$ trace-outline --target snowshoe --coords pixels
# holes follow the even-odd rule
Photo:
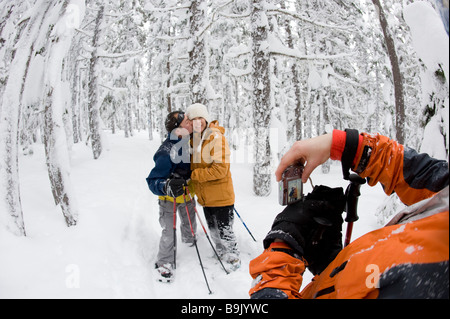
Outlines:
[[[157,273],[157,280],[160,282],[165,283],[169,283],[173,282],[174,278],[174,273],[172,265],[168,263],[161,266],[158,266],[156,263],[155,266]]]
[[[241,264],[240,258],[239,260],[238,258],[227,262],[228,265],[230,265],[229,268],[231,271],[235,271],[240,268]]]
[[[241,262],[238,256],[234,254],[228,254],[224,256],[224,260],[226,264],[226,268],[230,271],[235,271],[240,268],[241,264]]]

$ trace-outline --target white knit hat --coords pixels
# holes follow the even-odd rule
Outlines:
[[[186,114],[190,120],[195,119],[193,118],[201,117],[205,119],[207,123],[210,123],[210,117],[207,109],[205,105],[199,103],[195,103],[188,107],[186,111]]]

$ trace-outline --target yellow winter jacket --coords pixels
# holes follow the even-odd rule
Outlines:
[[[209,126],[202,134],[194,133],[192,142],[193,152],[191,162],[191,167],[192,173],[191,177],[199,203],[204,207],[220,207],[234,205],[235,197],[230,167],[230,152],[228,143],[224,135],[225,131],[223,127],[219,126],[217,121],[213,121]]]

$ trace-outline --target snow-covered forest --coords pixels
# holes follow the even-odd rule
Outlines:
[[[143,134],[155,148],[165,135],[164,120],[168,113],[197,102],[207,105],[211,116],[227,129],[226,135],[235,154],[247,149],[249,153],[237,158],[251,163],[251,181],[243,184],[257,197],[265,198],[273,193],[274,171],[280,157],[296,140],[317,136],[333,129],[351,128],[390,136],[411,147],[439,158],[448,158],[449,142],[448,37],[432,1],[396,0],[108,0],[0,0],[0,233],[7,231],[17,236],[27,236],[27,211],[35,208],[24,205],[21,163],[40,162],[46,169],[49,187],[41,192],[49,194],[67,226],[76,226],[80,219],[84,193],[74,187],[80,176],[74,176],[73,165],[88,148],[92,165],[104,158],[115,144],[108,141],[110,136],[120,136],[130,141]],[[420,37],[430,30],[422,30],[430,25],[434,37]],[[151,170],[151,157],[156,147],[145,160]],[[412,37],[413,28],[419,37]]]

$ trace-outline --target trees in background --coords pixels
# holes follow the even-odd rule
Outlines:
[[[425,126],[448,97],[448,88],[439,67],[430,71],[414,54],[408,28],[402,17],[403,8],[412,1],[372,0],[323,1],[319,0],[286,1],[270,0],[106,0],[38,0],[19,2],[0,0],[0,178],[0,219],[15,233],[25,235],[20,198],[18,156],[32,154],[35,142],[45,144],[48,171],[55,203],[61,207],[67,225],[75,225],[77,218],[76,200],[70,189],[69,151],[74,143],[85,143],[91,147],[94,159],[100,158],[103,150],[102,130],[123,131],[128,138],[137,130],[148,130],[150,139],[166,135],[162,120],[171,110],[184,109],[192,103],[200,102],[207,105],[212,117],[226,127],[231,146],[236,149],[247,143],[254,151],[253,189],[257,196],[270,195],[272,170],[284,148],[296,140],[322,134],[332,128],[343,129],[347,127],[389,135],[415,148],[419,148]],[[271,127],[277,129],[279,145],[274,145],[270,132]]]

